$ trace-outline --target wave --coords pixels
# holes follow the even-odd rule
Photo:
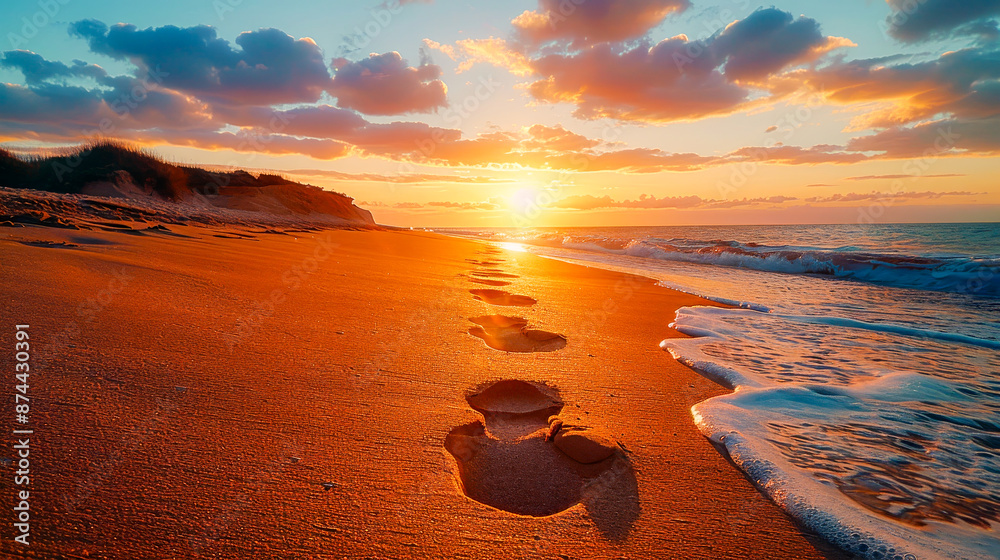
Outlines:
[[[585,251],[715,266],[732,267],[787,274],[826,276],[895,287],[1000,297],[1000,255],[973,256],[963,255],[922,255],[871,252],[852,246],[830,248],[809,246],[772,245],[726,240],[704,240],[684,238],[655,238],[630,239],[590,235],[563,235],[548,233],[531,233],[518,239],[525,243]]]
[[[654,278],[662,285],[737,308],[700,306],[680,308],[671,327],[693,338],[670,338],[660,344],[679,361],[735,392],[697,403],[691,410],[699,430],[720,446],[766,495],[807,526],[858,557],[883,560],[891,558],[950,559],[996,558],[1000,545],[1000,424],[995,419],[1000,408],[1000,322],[1000,249],[991,227],[942,227],[888,226],[879,230],[838,226],[727,228],[596,228],[585,231],[468,231],[468,236],[532,245],[534,254]]]
[[[695,338],[670,338],[661,343],[677,360],[736,392],[697,403],[691,411],[700,432],[722,447],[769,497],[805,525],[852,553],[864,558],[994,558],[1000,543],[994,533],[1000,524],[1000,455],[1000,426],[994,421],[1000,389],[997,379],[1000,363],[993,341],[975,340],[958,354],[953,345],[971,343],[943,333],[827,317],[807,317],[711,307],[688,307],[678,310],[672,328]]]

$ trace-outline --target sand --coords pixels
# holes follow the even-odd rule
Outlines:
[[[4,328],[29,322],[37,361],[32,381],[32,542],[26,550],[5,537],[0,553],[45,558],[843,558],[842,554],[799,527],[763,496],[694,429],[689,407],[724,390],[676,362],[657,346],[664,337],[683,336],[667,328],[676,307],[707,303],[633,276],[596,270],[428,233],[360,231],[262,233],[174,226],[135,233],[66,230],[43,227],[0,228]],[[548,416],[557,412],[565,425],[588,426],[617,447],[610,457],[589,465],[573,460],[549,438]],[[9,476],[0,485],[4,496],[13,495]]]

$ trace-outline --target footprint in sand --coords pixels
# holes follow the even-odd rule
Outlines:
[[[472,271],[471,274],[473,276],[483,278],[519,278],[519,276],[514,274],[505,273],[497,269],[492,270],[478,271]]]
[[[557,390],[544,384],[515,380],[502,380],[474,390],[465,400],[485,419],[456,427],[445,438],[445,447],[455,460],[460,487],[469,498],[492,507],[516,514],[539,517],[552,515],[582,503],[597,526],[608,538],[624,538],[639,514],[637,484],[632,466],[620,447],[608,436],[595,429],[573,424],[572,420],[555,417],[565,406]]]
[[[511,282],[499,280],[492,280],[480,278],[468,278],[471,282],[483,285],[493,286],[497,287],[506,286],[511,284]]]
[[[566,337],[560,334],[534,329],[529,329],[527,319],[500,315],[483,316],[469,319],[478,326],[469,328],[468,333],[482,339],[489,347],[506,352],[547,352],[559,350],[565,347],[567,343]]]
[[[496,259],[486,260],[466,259],[466,262],[479,266],[486,266],[484,267],[494,266],[505,263],[505,260]]]
[[[538,301],[530,297],[519,295],[514,295],[502,290],[488,289],[474,289],[469,291],[476,300],[484,302],[492,305],[528,307],[535,305]]]

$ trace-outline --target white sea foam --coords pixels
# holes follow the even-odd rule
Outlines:
[[[935,356],[949,351],[948,342],[935,338],[913,338],[901,343],[896,332],[847,327],[841,322],[800,321],[798,317],[711,307],[679,309],[674,325],[679,331],[697,338],[663,340],[662,346],[679,360],[736,392],[697,404],[691,411],[701,432],[726,448],[733,458],[773,500],[806,525],[849,551],[871,558],[915,557],[920,558],[997,558],[1000,544],[994,532],[1000,512],[1000,456],[996,455],[1000,440],[994,415],[1000,402],[1000,361],[993,350],[970,344],[960,356],[952,355],[945,360],[923,360],[920,355]]]
[[[694,338],[669,338],[660,345],[678,360],[736,392],[697,404],[691,411],[701,432],[721,445],[766,494],[802,522],[850,552],[869,558],[1000,558],[1000,354],[1000,226],[993,224],[918,226],[790,226],[731,228],[612,228],[564,231],[489,231],[477,236],[531,244],[539,255],[655,278],[663,285],[735,307],[692,307],[680,309],[671,327]]]

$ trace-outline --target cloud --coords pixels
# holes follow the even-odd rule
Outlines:
[[[789,165],[806,164],[812,165],[825,163],[842,164],[851,164],[871,159],[870,156],[838,146],[826,145],[819,145],[809,148],[793,146],[751,147],[741,148],[730,153],[728,159],[738,161],[752,161],[760,163],[772,163]]]
[[[945,39],[962,35],[996,36],[997,31],[996,22],[991,18],[1000,15],[1000,0],[965,0],[958,2],[951,0],[886,0],[892,13],[886,18],[887,30],[895,38],[905,42],[917,42],[932,39]]]
[[[630,200],[616,201],[607,195],[600,197],[589,195],[576,195],[568,196],[554,202],[552,206],[557,208],[585,210],[612,208],[690,208],[704,205],[704,200],[697,196],[657,198],[653,196],[643,194],[636,200]]]
[[[406,113],[427,113],[446,106],[447,87],[440,79],[441,67],[431,64],[423,64],[418,67],[409,67],[397,51],[383,54],[371,54],[369,58],[354,62],[341,58],[333,59],[333,66],[336,73],[329,91],[337,97],[337,105],[371,115],[396,115]]]
[[[423,146],[434,146],[438,143],[448,143],[460,140],[462,131],[454,129],[445,129],[418,122],[371,123],[354,111],[328,105],[318,105],[284,110],[278,110],[259,107],[243,108],[216,108],[216,115],[224,122],[242,127],[291,135],[336,140],[352,144],[360,148],[370,155],[404,155],[420,151]]]
[[[624,121],[660,122],[695,119],[731,113],[751,105],[751,87],[759,89],[772,75],[792,66],[815,62],[833,49],[854,44],[843,38],[822,36],[817,21],[805,17],[793,18],[792,14],[771,8],[758,10],[743,20],[732,23],[720,33],[705,41],[692,42],[682,35],[663,40],[654,45],[643,44],[630,48],[604,43],[573,54],[549,54],[529,61],[534,73],[543,77],[530,84],[529,91],[538,101],[554,103],[568,102],[576,106],[575,116],[584,119],[611,118]],[[756,96],[757,103],[769,101],[767,97]],[[501,56],[489,60],[504,60]]]
[[[378,201],[362,201],[355,204],[361,207],[374,208],[412,209],[419,209],[424,208],[424,204],[412,202],[403,202],[389,203]]]
[[[701,208],[727,208],[745,206],[754,206],[764,204],[780,204],[790,201],[799,200],[795,197],[779,196],[725,200],[703,199],[699,196],[669,197],[658,198],[651,195],[643,194],[636,200],[615,200],[608,196],[597,197],[590,195],[576,195],[568,196],[554,202],[552,206],[565,209],[587,210],[613,208],[618,209],[660,209],[669,208],[678,209]]]
[[[731,83],[711,64],[703,64],[704,59],[694,59],[688,64],[679,64],[678,60],[688,60],[688,42],[683,36],[662,41],[653,47],[641,46],[623,51],[606,43],[574,55],[549,55],[533,61],[534,70],[546,78],[533,82],[528,90],[536,100],[553,103],[567,102],[577,106],[574,115],[583,119],[615,118],[619,120],[657,122],[690,119],[732,112],[748,99],[748,91],[741,86]]]
[[[240,33],[235,42],[241,49],[234,49],[228,41],[218,38],[214,28],[203,25],[185,28],[170,26],[140,30],[134,25],[120,23],[108,28],[104,23],[94,20],[81,20],[70,25],[70,33],[87,40],[91,51],[120,60],[128,59],[137,65],[142,73],[160,75],[165,87],[197,95],[205,100],[222,103],[260,105],[284,103],[315,102],[332,82],[319,47],[309,38],[296,39],[277,29],[265,29]]]
[[[950,197],[966,197],[989,194],[984,192],[957,191],[941,192],[872,192],[866,193],[846,193],[802,199],[793,196],[779,195],[725,200],[705,199],[698,196],[660,197],[644,194],[633,200],[617,200],[608,195],[598,197],[591,195],[569,195],[553,202],[549,207],[554,209],[574,211],[657,209],[694,210],[716,210],[720,209],[773,207],[797,208],[786,203],[800,201],[811,205],[832,206],[876,200],[931,200]],[[361,203],[362,206],[416,209],[433,207],[466,210],[498,210],[504,207],[500,198],[492,198],[484,202],[433,202],[425,204],[407,202],[390,204],[384,203]]]
[[[850,181],[882,180],[897,179],[937,178],[962,177],[967,176],[965,174],[948,173],[950,174],[934,174],[930,175],[908,174],[898,174],[872,175],[848,177],[843,180]]]
[[[819,24],[816,20],[802,16],[796,19],[789,13],[773,8],[759,9],[746,18],[732,23],[709,42],[709,50],[723,65],[723,71],[727,78],[734,81],[759,81],[791,65],[812,62],[831,50],[840,47],[854,45],[849,40],[835,37],[826,37],[821,33]]]
[[[485,210],[489,211],[498,210],[504,207],[500,198],[495,197],[482,202],[430,202],[425,206],[432,207],[436,207],[461,210]]]
[[[662,21],[669,14],[682,12],[690,6],[689,0],[539,0],[538,10],[524,12],[512,21],[517,37],[528,44],[537,45],[555,41],[564,41],[580,47],[602,42],[617,42],[642,36]]]
[[[414,157],[425,163],[456,166],[511,166],[517,168],[547,169],[584,172],[615,171],[634,173],[649,173],[668,170],[687,171],[699,169],[719,162],[720,158],[689,153],[671,153],[656,149],[641,148],[614,150],[598,150],[599,143],[559,127],[536,125],[529,128],[527,135],[514,132],[498,131],[479,135],[475,138],[433,143],[431,149],[419,151]]]
[[[502,38],[491,37],[486,39],[465,39],[456,41],[455,45],[445,45],[429,39],[424,39],[424,45],[429,48],[440,51],[453,60],[460,61],[456,72],[461,73],[471,69],[476,63],[487,63],[504,68],[515,76],[529,76],[534,73],[529,57],[517,50]]]
[[[687,154],[674,154],[652,149],[609,150],[603,143],[558,126],[536,125],[516,131],[495,131],[464,139],[461,130],[436,127],[420,122],[372,123],[353,110],[327,105],[305,106],[282,110],[266,107],[205,103],[194,97],[128,76],[105,76],[98,81],[99,87],[92,89],[44,82],[30,86],[0,84],[0,130],[10,139],[25,138],[62,141],[98,134],[99,123],[110,123],[103,133],[142,143],[167,143],[213,150],[223,149],[278,154],[301,154],[327,160],[353,155],[379,156],[399,161],[448,166],[533,168],[558,170],[648,172],[667,170],[694,170],[716,163],[719,158]],[[129,97],[138,91],[141,98]]]
[[[123,137],[143,143],[168,143],[180,146],[188,146],[212,150],[226,149],[240,152],[261,153],[276,155],[301,154],[317,159],[332,160],[349,156],[352,151],[351,145],[331,140],[307,138],[301,138],[280,134],[235,133],[226,131],[160,131],[155,130],[136,132]]]
[[[819,70],[808,70],[796,73],[791,78],[793,88],[802,85],[821,94],[829,101],[841,104],[850,104],[876,101],[884,104],[855,118],[850,129],[886,128],[924,120],[943,113],[950,113],[960,117],[985,118],[1000,114],[1000,50],[970,48],[946,53],[936,59],[917,63],[906,62],[888,66],[883,59],[863,60],[834,64]]]
[[[954,156],[988,155],[1000,153],[1000,116],[986,119],[944,119],[922,123],[912,126],[900,126],[887,129],[872,135],[853,138],[847,143],[847,149],[857,152],[881,152],[883,157],[906,158],[920,158]]]
[[[5,51],[0,59],[0,66],[18,70],[24,75],[26,84],[33,85],[55,78],[86,77],[97,79],[106,77],[107,73],[100,66],[87,64],[75,59],[72,66],[56,61],[49,61],[37,54],[26,50]]]
[[[851,193],[837,194],[825,197],[814,197],[805,199],[805,202],[814,203],[862,202],[872,200],[899,199],[936,199],[946,197],[959,196],[963,197],[981,195],[988,193],[962,191],[940,192],[925,191],[923,192],[892,192],[886,193],[873,191],[869,193]]]
[[[483,176],[447,175],[419,173],[410,173],[395,175],[389,175],[373,173],[348,173],[330,170],[314,169],[291,169],[283,171],[284,174],[305,177],[321,177],[338,181],[361,182],[373,182],[403,184],[438,183],[477,184],[500,184],[513,182],[515,180]]]
[[[763,204],[778,205],[790,201],[795,201],[799,198],[780,195],[775,196],[754,198],[748,198],[718,201],[710,201],[705,204],[705,208],[715,209],[765,205]]]
[[[530,127],[528,131],[531,137],[521,144],[524,148],[542,150],[553,152],[580,151],[591,149],[600,144],[599,140],[591,139],[585,136],[568,131],[560,125],[548,126],[537,124]]]
[[[21,85],[0,83],[0,122],[21,123],[35,129],[33,133],[37,134],[49,130],[59,130],[66,137],[80,134],[81,130],[86,127],[96,127],[97,123],[102,117],[106,118],[112,115],[99,96],[83,87],[45,84],[30,87]]]
[[[658,149],[640,148],[633,148],[596,153],[569,153],[547,158],[546,162],[551,168],[584,172],[611,171],[619,171],[631,173],[653,173],[663,171],[693,171],[725,162],[722,158],[711,156],[703,156],[692,153],[669,153]]]

